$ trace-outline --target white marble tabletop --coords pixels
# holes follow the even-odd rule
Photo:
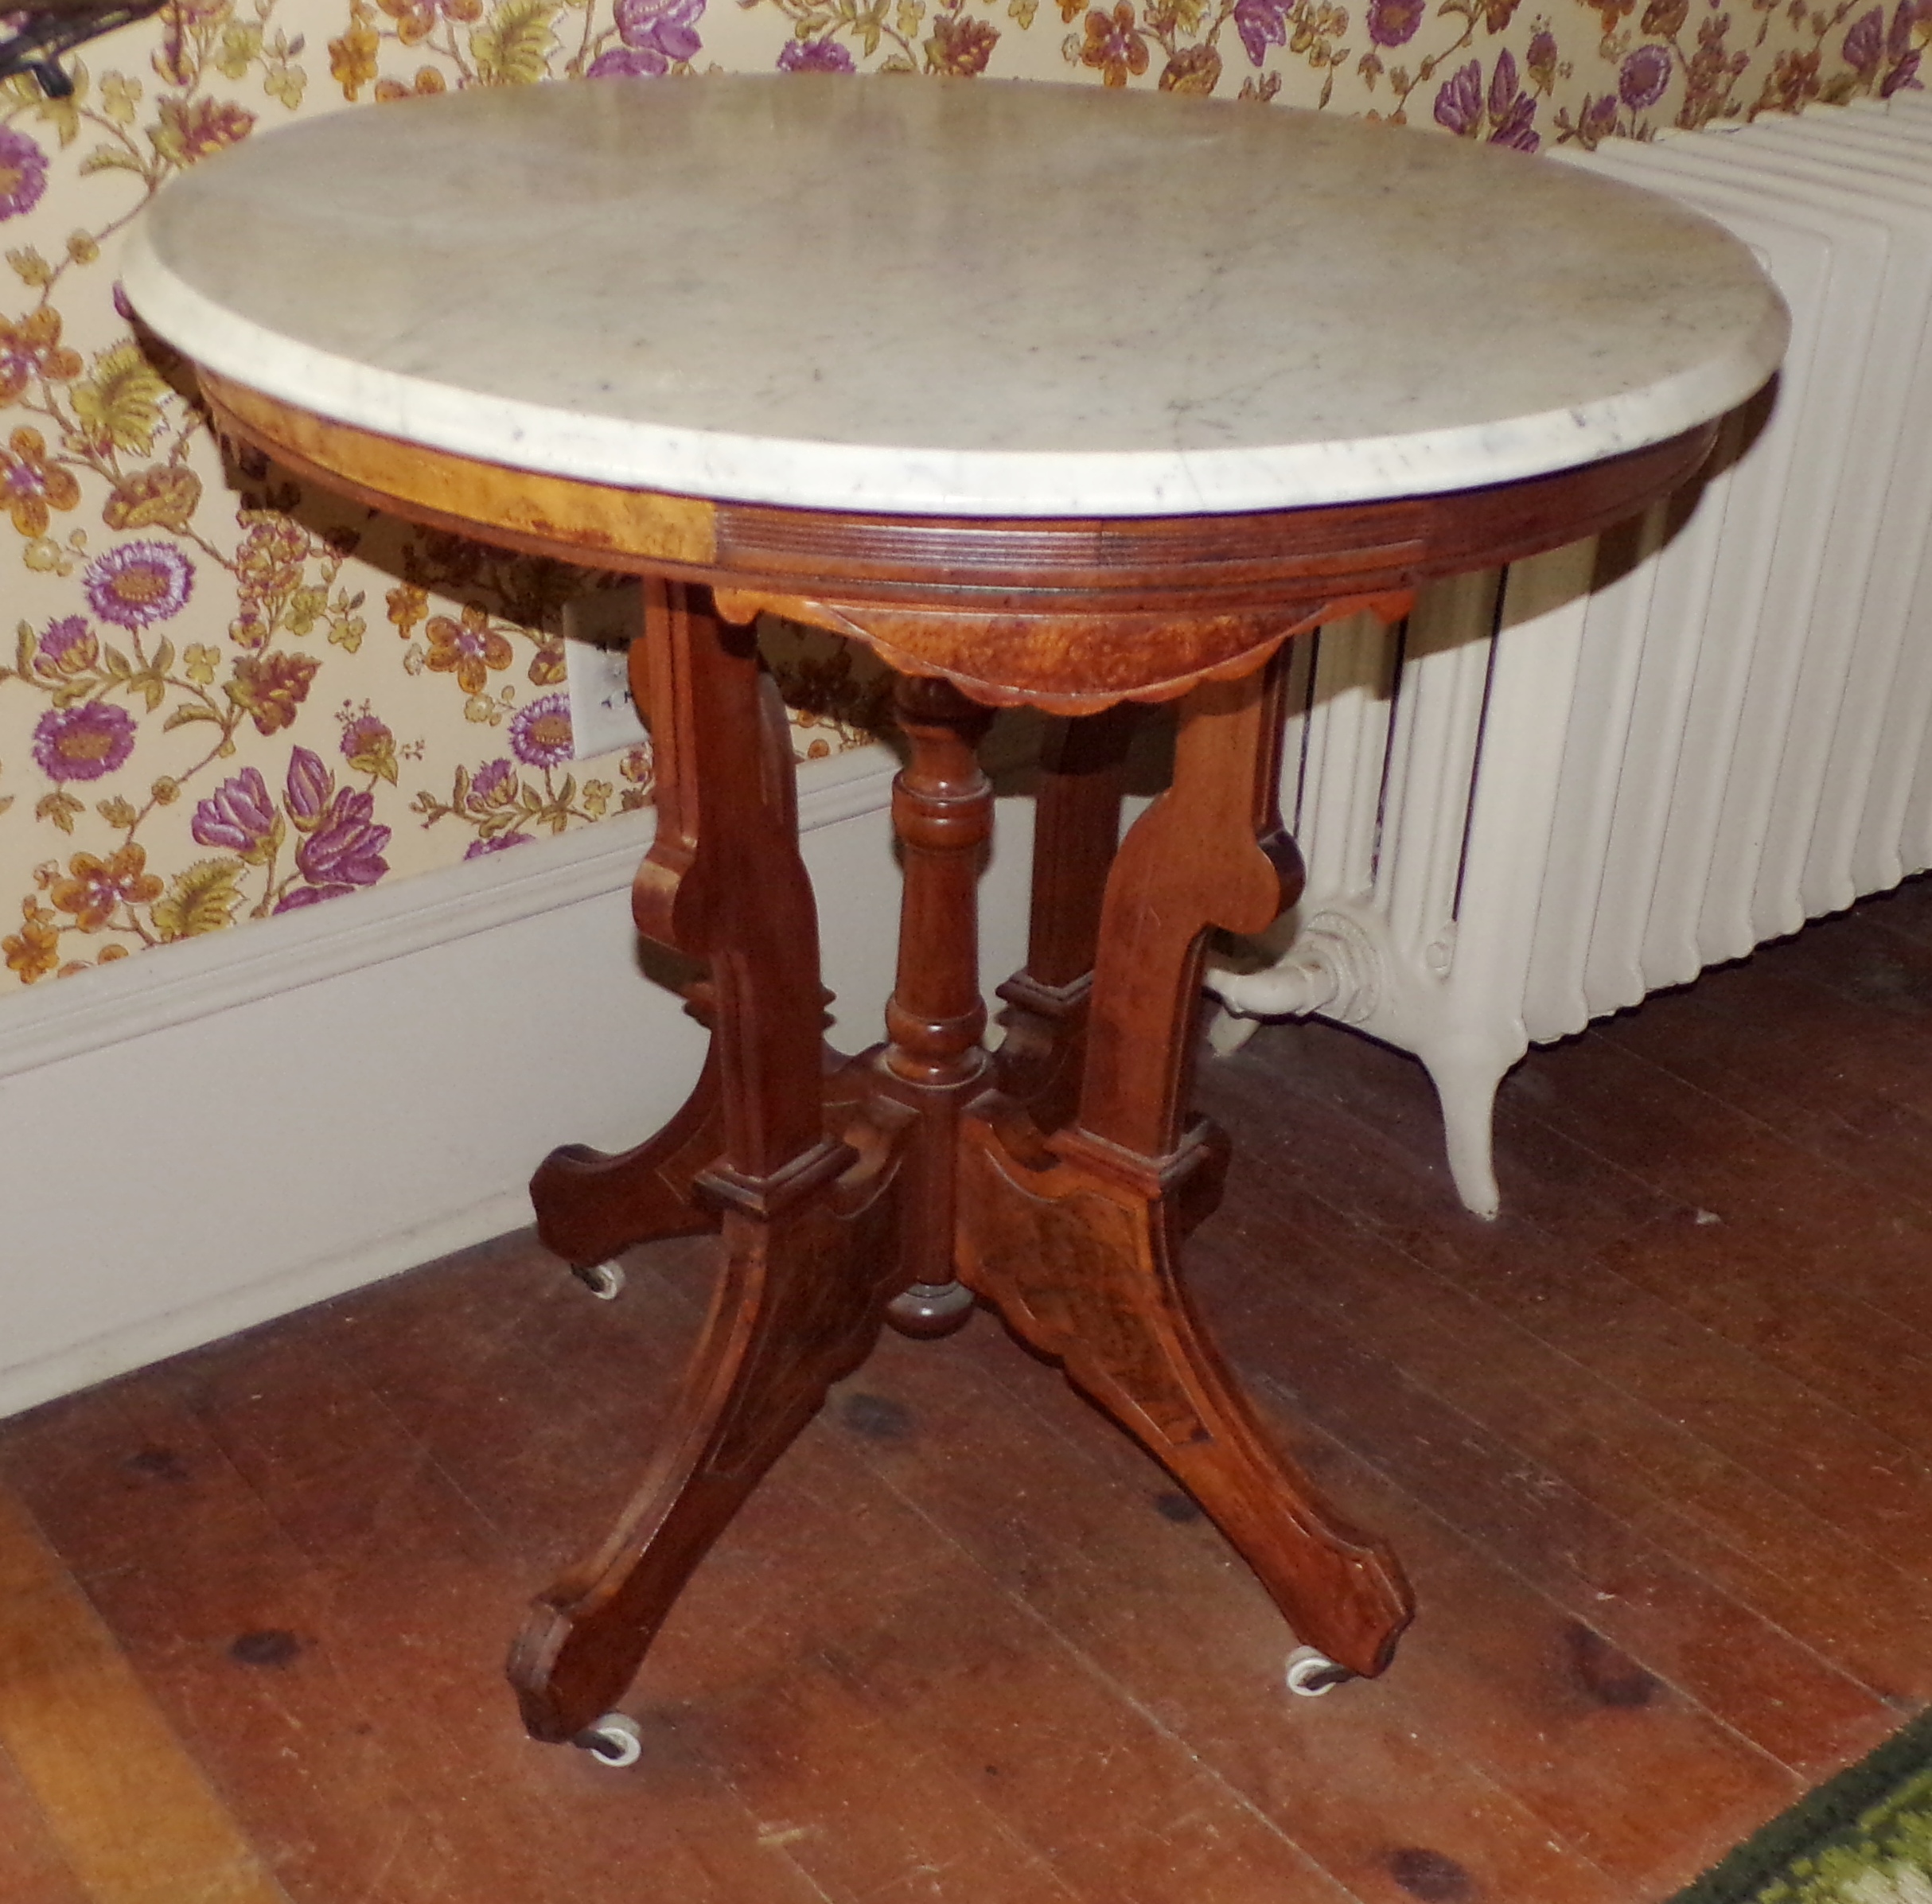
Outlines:
[[[512,467],[711,498],[919,514],[1149,515],[1258,509],[1444,491],[1545,473],[1664,440],[1741,402],[1777,365],[1788,320],[1748,250],[1714,224],[1653,195],[1510,152],[1414,130],[1229,102],[1030,84],[803,76],[603,80],[451,94],[329,115],[252,138],[169,184],[133,234],[123,282],[146,322],[216,373],[337,420]]]

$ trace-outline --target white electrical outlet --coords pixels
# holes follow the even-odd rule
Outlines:
[[[641,585],[629,583],[578,596],[565,604],[563,613],[567,692],[572,723],[574,757],[582,759],[622,750],[646,738],[633,697],[628,679],[628,651],[631,639],[642,629]]]

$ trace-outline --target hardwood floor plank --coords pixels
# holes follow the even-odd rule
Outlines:
[[[91,1904],[139,1904],[166,1897],[182,1904],[290,1904],[282,1889],[124,1659],[80,1587],[9,1491],[0,1488],[0,1742],[29,1791],[64,1861]]]
[[[1256,1171],[1239,1174],[1225,1214],[1240,1236],[1220,1244],[1211,1230],[1197,1256],[1198,1282],[1210,1291],[1242,1254],[1264,1252],[1282,1287],[1347,1328],[1376,1357],[1403,1371],[1578,1493],[1892,1702],[1932,1697],[1932,1586],[1794,1507],[1789,1497],[1678,1427],[1357,1227],[1338,1235],[1305,1193]]]
[[[92,1474],[72,1472],[45,1512],[127,1654],[301,1900],[419,1904],[489,1895],[533,1904],[562,1893],[610,1890],[644,1858],[674,1894],[711,1904],[756,1895],[803,1904],[817,1895],[780,1852],[759,1848],[742,1808],[699,1766],[660,1754],[651,1775],[672,1807],[631,1820],[632,1792],[582,1753],[536,1746],[524,1738],[501,1672],[503,1649],[523,1595],[508,1569],[489,1572],[480,1532],[468,1545],[419,1541],[399,1571],[383,1566],[379,1548],[349,1543],[325,1562],[291,1539],[265,1500],[319,1540],[312,1495],[265,1456],[250,1485],[204,1421],[168,1390],[188,1386],[218,1427],[228,1381],[240,1396],[274,1392],[262,1383],[276,1361],[273,1332],[263,1332],[118,1385],[122,1423],[96,1435]],[[128,1450],[165,1446],[204,1497],[175,1569],[133,1568],[128,1555],[159,1548],[181,1521],[165,1492],[118,1485]],[[351,1524],[389,1503],[391,1527],[409,1524],[409,1502],[395,1496],[392,1461],[374,1458],[337,1472],[329,1523]],[[319,1396],[313,1382],[298,1389],[285,1445],[306,1435]],[[422,1495],[423,1524],[450,1523],[449,1505]],[[324,1432],[344,1433],[352,1412],[325,1412]]]
[[[600,1536],[643,1468],[710,1291],[710,1245],[699,1239],[639,1253],[621,1302],[591,1301],[524,1232],[0,1425],[0,1479],[33,1514],[0,1539],[0,1897],[36,1904],[555,1904],[563,1896],[752,1904],[1632,1904],[1661,1896],[1932,1696],[1932,882],[1525,1061],[1498,1107],[1503,1218],[1470,1219],[1449,1190],[1434,1098],[1420,1066],[1325,1026],[1274,1028],[1201,1077],[1201,1098],[1237,1139],[1226,1204],[1190,1252],[1200,1304],[1278,1431],[1360,1519],[1393,1538],[1422,1608],[1388,1676],[1303,1702],[1283,1689],[1283,1623],[1213,1528],[1139,1451],[986,1320],[937,1345],[890,1339],[774,1469],[692,1581],[630,1696],[645,1752],[626,1774],[521,1735],[501,1664],[528,1596]],[[200,1797],[166,1821],[205,1854],[143,1864],[110,1832],[86,1865],[67,1846],[82,1816],[162,1801],[166,1784],[105,1793],[79,1744],[110,1687]],[[42,1657],[56,1614],[92,1637]]]
[[[1250,1575],[1156,1466],[992,1329],[984,1325],[938,1347],[890,1345],[851,1384],[835,1419],[881,1474],[947,1528],[1002,1587],[1178,1737],[1359,1898],[1400,1900],[1401,1860],[1462,1873],[1479,1896],[1608,1900],[1621,1894],[1575,1848],[1553,1842],[1549,1826],[1460,1760],[1455,1724],[1421,1715],[1366,1686],[1318,1702],[1295,1700],[1282,1684],[1283,1661],[1293,1637]]]
[[[1932,1571],[1932,1479],[1909,1451],[1852,1414],[1835,1396],[1815,1394],[1605,1267],[1569,1236],[1552,1236],[1512,1212],[1489,1224],[1445,1205],[1442,1190],[1408,1159],[1346,1120],[1310,1119],[1287,1139],[1264,1138],[1254,1146],[1253,1166],[1291,1161],[1319,1197],[1542,1341],[1782,1489],[1831,1525],[1886,1552],[1908,1570]],[[1258,1119],[1266,1103],[1266,1075],[1240,1074],[1247,1052],[1214,1080],[1217,1100]]]
[[[88,1896],[18,1770],[4,1750],[0,1750],[0,1896],[21,1904],[88,1904]]]

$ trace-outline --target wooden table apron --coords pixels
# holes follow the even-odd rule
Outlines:
[[[700,964],[688,1003],[713,1033],[707,1063],[688,1102],[657,1136],[621,1156],[570,1147],[546,1159],[531,1186],[543,1240],[578,1267],[652,1238],[721,1230],[723,1271],[672,1421],[652,1468],[604,1546],[538,1599],[510,1661],[527,1726],[540,1739],[572,1739],[621,1698],[680,1589],[752,1488],[893,1319],[913,1334],[943,1334],[980,1298],[1141,1443],[1214,1519],[1303,1641],[1357,1675],[1384,1669],[1413,1605],[1394,1556],[1341,1518],[1264,1433],[1194,1318],[1176,1271],[1181,1240],[1217,1202],[1228,1143],[1186,1108],[1202,948],[1210,929],[1260,930],[1296,897],[1301,869],[1277,808],[1286,638],[1363,608],[1399,617],[1422,579],[1498,563],[1603,530],[1688,479],[1709,451],[1714,423],[1640,452],[1537,479],[1447,495],[1243,515],[1003,521],[853,515],[656,495],[486,465],[331,422],[204,372],[217,422],[301,474],[402,516],[525,551],[646,577],[645,626],[630,667],[656,748],[658,830],[633,888],[639,931]],[[799,851],[789,730],[750,629],[766,609],[865,642],[890,665],[910,757],[892,796],[906,876],[898,970],[882,1046],[847,1059],[826,1048],[814,897]],[[1018,704],[1054,714],[1042,774],[1027,967],[1001,988],[1006,1038],[990,1054],[976,973],[976,886],[993,809],[973,750],[995,708]],[[1120,841],[1120,768],[1134,703],[1180,700],[1173,783]]]

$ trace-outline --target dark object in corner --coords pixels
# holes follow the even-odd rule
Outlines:
[[[21,0],[20,5],[0,7],[0,79],[24,72],[32,75],[49,99],[71,97],[74,84],[59,64],[58,56],[80,44],[155,13],[164,0]]]

